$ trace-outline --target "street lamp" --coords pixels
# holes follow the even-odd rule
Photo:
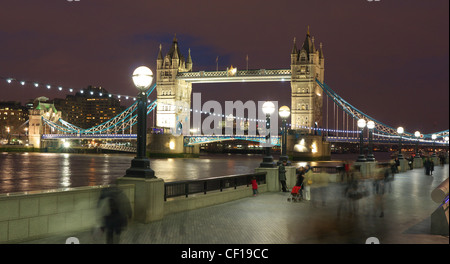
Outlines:
[[[7,142],[8,146],[10,143],[10,127],[8,127],[10,126],[6,127],[7,135],[8,144]]]
[[[449,141],[449,136],[447,136],[443,139],[447,142],[447,158],[448,156],[448,152],[450,148]]]
[[[435,141],[437,139],[437,135],[435,134],[432,135],[433,145],[433,152],[432,157],[436,157],[436,154]]]
[[[358,157],[357,162],[366,162],[366,159],[363,152],[363,146],[364,142],[363,137],[363,132],[366,125],[366,121],[364,119],[360,119],[357,121],[357,125],[360,129],[360,153]]]
[[[133,73],[132,79],[136,87],[139,91],[137,105],[137,155],[131,162],[131,166],[128,170],[127,168],[125,177],[148,178],[156,178],[153,171],[150,167],[150,161],[146,155],[146,137],[147,123],[146,125],[147,117],[147,100],[146,91],[150,86],[153,80],[153,75],[152,71],[148,68],[144,66],[139,66]]]
[[[416,153],[415,158],[420,158],[420,154],[418,148],[419,143],[419,139],[421,135],[422,134],[418,131],[417,130],[414,134],[415,137],[417,138],[416,143],[416,147],[415,151]]]
[[[367,122],[367,126],[369,130],[369,147],[368,145],[369,152],[367,157],[367,161],[375,161],[375,158],[373,152],[373,131],[375,127],[375,125],[374,121],[371,120]]]
[[[290,115],[290,108],[287,106],[281,106],[279,110],[279,114],[282,120],[282,136],[281,153],[280,160],[281,162],[285,161],[287,162],[288,161],[287,150],[287,130],[286,121],[287,119]]]
[[[402,135],[404,132],[404,128],[402,127],[398,127],[397,130],[398,136],[399,134],[399,139],[398,154],[398,158],[399,160],[403,159],[403,156],[401,151],[402,147]]]
[[[260,165],[260,167],[272,168],[275,167],[275,163],[273,162],[273,158],[271,154],[271,149],[272,147],[270,133],[270,116],[275,110],[275,106],[272,102],[268,101],[263,104],[262,109],[263,112],[266,116],[266,139],[265,158],[264,156],[263,161]]]

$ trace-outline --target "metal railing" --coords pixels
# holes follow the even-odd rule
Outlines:
[[[235,189],[239,186],[250,186],[252,178],[255,177],[258,184],[266,184],[266,172],[259,172],[257,173],[234,175],[219,177],[206,178],[202,179],[171,182],[164,183],[164,202],[169,198],[183,196],[187,197],[192,194],[202,193],[207,194],[207,192],[216,191],[231,188]]]
[[[326,173],[333,174],[340,173],[344,171],[344,167],[342,166],[312,166],[311,169],[313,173]]]

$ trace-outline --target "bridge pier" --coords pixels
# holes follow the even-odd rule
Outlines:
[[[147,140],[148,144],[147,149],[149,153],[150,157],[164,157],[162,158],[171,157],[188,157],[186,158],[199,157],[200,149],[199,145],[188,146],[184,146],[184,137],[181,135],[177,136],[170,134],[147,134]]]
[[[294,161],[299,160],[303,161],[324,160],[331,160],[331,147],[329,142],[323,140],[322,136],[316,135],[301,134],[297,132],[292,133],[287,136],[287,153]]]

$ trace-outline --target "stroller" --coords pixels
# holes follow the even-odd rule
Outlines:
[[[293,187],[289,196],[287,199],[288,202],[298,202],[302,200],[303,199],[302,192],[303,184],[300,186],[295,186]]]

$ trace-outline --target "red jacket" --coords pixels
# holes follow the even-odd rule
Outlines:
[[[252,189],[254,190],[258,189],[258,185],[257,184],[256,179],[252,179],[251,183],[252,185]]]

